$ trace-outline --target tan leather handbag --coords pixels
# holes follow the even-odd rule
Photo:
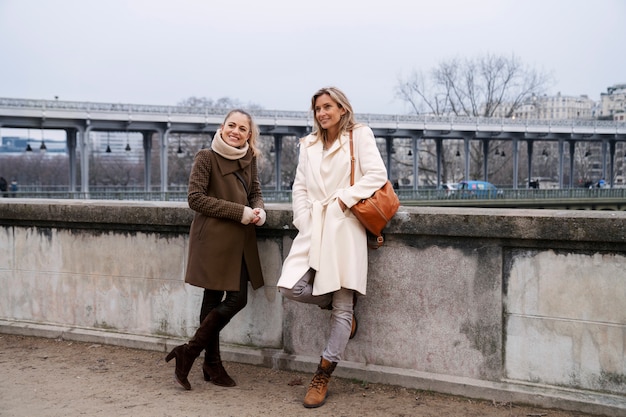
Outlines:
[[[400,205],[399,199],[393,188],[394,187],[388,179],[385,184],[371,196],[361,200],[351,207],[352,212],[368,231],[371,234],[376,238],[376,245],[370,245],[370,248],[376,249],[384,244],[384,239],[382,235],[382,231],[387,224],[396,213]],[[353,133],[351,129],[350,134],[351,172],[350,184],[354,185],[354,178],[355,160],[353,148]]]

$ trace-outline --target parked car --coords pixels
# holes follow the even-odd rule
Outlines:
[[[444,192],[442,196],[447,198],[451,197],[455,194],[455,190],[457,190],[459,184],[457,183],[445,183],[441,185],[441,190],[445,191]]]
[[[469,198],[490,199],[503,197],[503,191],[496,189],[498,188],[491,183],[484,181],[469,180],[471,181],[459,181],[457,190],[455,192],[458,198]]]

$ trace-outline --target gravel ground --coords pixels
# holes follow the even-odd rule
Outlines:
[[[327,403],[319,409],[306,409],[300,404],[312,375],[228,362],[224,366],[239,385],[233,388],[218,387],[202,379],[201,360],[196,361],[189,378],[193,389],[185,392],[173,379],[174,361],[166,364],[163,353],[97,344],[0,334],[0,416],[7,417],[86,416],[204,416],[346,416],[424,417],[429,416],[549,417],[590,416],[586,414],[544,409],[508,403],[481,401],[398,387],[337,378],[332,378]]]

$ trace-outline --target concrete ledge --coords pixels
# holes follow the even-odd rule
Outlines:
[[[557,389],[548,386],[525,384],[514,381],[491,382],[459,377],[444,377],[440,375],[396,368],[343,361],[334,373],[338,377],[444,393],[464,397],[522,404],[615,417],[626,415],[626,397],[571,389]],[[49,338],[57,338],[81,342],[106,344],[131,348],[165,352],[184,341],[179,339],[118,333],[95,329],[77,328],[17,321],[0,320],[0,333],[18,335]],[[306,356],[290,355],[278,349],[260,349],[242,346],[222,345],[222,356],[224,360],[249,364],[277,369],[311,373],[316,369],[319,358]]]
[[[423,207],[402,206],[385,229],[386,233],[397,234],[515,239],[543,241],[596,242],[600,244],[613,244],[623,249],[626,242],[626,212],[512,209],[483,208]],[[85,228],[90,229],[171,232],[187,232],[193,217],[193,212],[185,202],[48,199],[30,199],[10,198],[3,200],[0,206],[0,224],[49,227]],[[267,223],[259,229],[259,233],[271,233],[275,230],[293,229],[291,204],[270,203],[266,205]]]

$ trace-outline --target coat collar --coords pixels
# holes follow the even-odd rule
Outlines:
[[[315,182],[325,195],[326,191],[324,184],[324,180],[321,175],[320,169],[323,159],[330,157],[335,153],[340,150],[343,146],[349,142],[349,136],[345,131],[331,146],[328,150],[324,151],[323,148],[323,144],[321,140],[316,140],[316,135],[309,135],[305,140],[307,156],[313,169],[312,172]]]
[[[218,168],[222,176],[244,169],[249,166],[252,162],[253,156],[250,148],[246,154],[246,155],[239,159],[234,160],[230,160],[223,157],[217,153],[213,152],[216,158]]]

